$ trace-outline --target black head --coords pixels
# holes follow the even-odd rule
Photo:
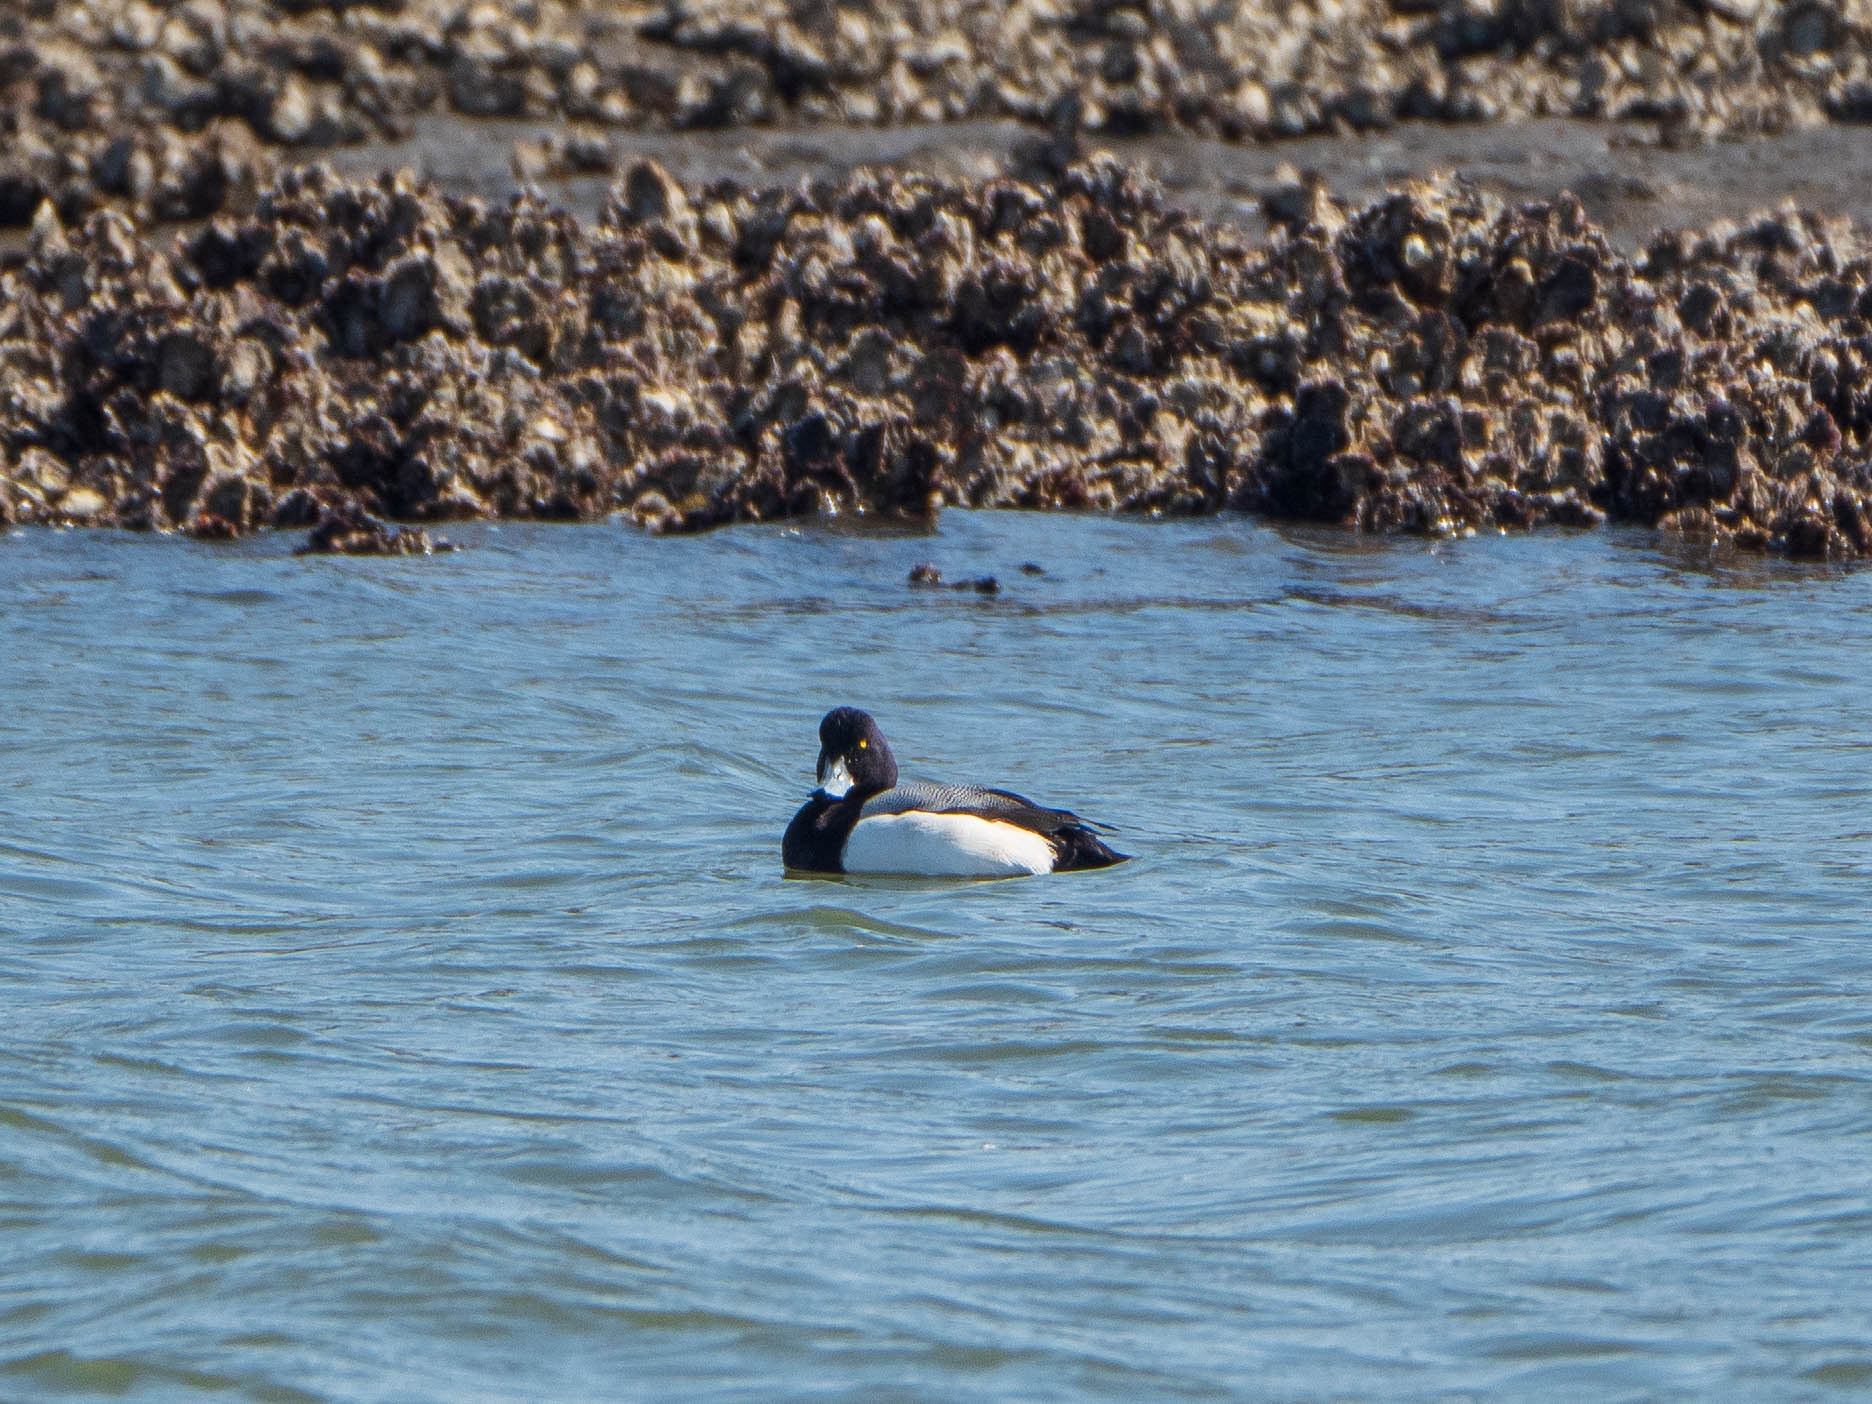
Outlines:
[[[897,782],[897,767],[890,748],[874,719],[862,710],[849,706],[836,708],[824,716],[819,728],[821,748],[817,763],[817,777],[823,790],[837,797],[847,793],[870,795],[892,788]]]

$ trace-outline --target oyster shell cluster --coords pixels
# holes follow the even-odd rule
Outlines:
[[[480,0],[29,0],[0,14],[0,86],[9,120],[0,166],[0,225],[23,226],[47,198],[71,224],[104,203],[159,218],[198,218],[245,202],[284,156],[403,134],[419,114],[547,118],[593,128],[694,128],[817,122],[888,124],[991,116],[1038,122],[1067,109],[1091,131],[1184,131],[1248,140],[1378,128],[1402,120],[1472,121],[1550,115],[1654,121],[1673,136],[1750,133],[1819,122],[1872,120],[1872,29],[1862,4],[1823,0],[1346,0],[1273,6],[1160,0],[916,0],[862,6],[822,0]],[[603,150],[589,138],[571,138],[568,153]]]
[[[947,504],[1203,513],[1238,507],[1286,518],[1431,533],[1620,520],[1802,557],[1872,555],[1872,252],[1853,229],[1788,210],[1619,254],[1571,200],[1512,208],[1459,183],[1414,184],[1358,211],[1297,180],[1267,199],[1275,234],[1264,246],[1171,207],[1128,168],[1104,157],[1070,165],[1050,182],[861,175],[792,189],[686,188],[647,160],[631,167],[591,227],[525,196],[500,205],[442,196],[399,176],[353,185],[315,168],[282,176],[246,219],[151,235],[109,210],[67,231],[48,202],[38,212],[26,254],[0,276],[0,518],[232,535],[264,526],[308,528],[336,549],[423,549],[382,525],[467,518],[628,519],[665,532],[823,512],[926,516]]]

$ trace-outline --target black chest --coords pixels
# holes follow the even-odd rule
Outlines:
[[[783,837],[783,862],[788,869],[812,872],[838,873],[843,871],[841,857],[845,842],[861,812],[862,800],[852,796],[837,800],[816,792],[795,815]]]

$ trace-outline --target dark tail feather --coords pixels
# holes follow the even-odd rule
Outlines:
[[[1107,867],[1127,860],[1131,855],[1118,853],[1108,846],[1083,822],[1074,822],[1062,826],[1051,837],[1059,855],[1054,872]]]

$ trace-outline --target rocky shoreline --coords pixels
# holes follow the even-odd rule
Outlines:
[[[0,157],[0,226],[24,226],[47,199],[70,225],[107,206],[146,220],[244,215],[280,166],[341,148],[399,139],[420,118],[545,119],[557,127],[545,160],[567,170],[603,167],[604,132],[726,130],[829,124],[887,127],[972,120],[1073,121],[1102,136],[1172,133],[1251,143],[1338,132],[1379,132],[1402,122],[1485,124],[1561,116],[1646,123],[1674,144],[1872,120],[1872,27],[1859,7],[1828,0],[1346,0],[1273,6],[1142,0],[910,0],[860,6],[820,0],[528,0],[507,4],[428,0],[25,0],[0,15],[0,88],[8,121]]]
[[[1860,225],[1797,210],[1710,223],[1764,184],[1865,218],[1853,131],[1872,118],[1872,23],[1838,0],[1352,0],[1270,7],[1131,0],[902,0],[864,7],[811,0],[24,0],[0,18],[0,333],[0,522],[95,524],[227,538],[267,527],[307,530],[307,550],[422,552],[428,524],[462,518],[628,519],[662,532],[831,511],[925,518],[947,504],[1191,513],[1238,509],[1368,529],[1440,533],[1616,520],[1793,556],[1871,555],[1866,372],[1872,303]],[[924,171],[866,168],[868,133],[971,132]],[[1338,138],[1338,201],[1320,179],[1262,168],[1271,143],[1300,156]],[[1474,156],[1493,164],[1486,186],[1411,177]],[[466,178],[435,184],[377,171],[455,159]],[[500,170],[556,190],[506,199]],[[721,179],[739,159],[792,173]],[[1669,212],[1706,232],[1646,235]],[[1129,154],[1081,158],[1088,134]]]
[[[1435,533],[1619,521],[1801,557],[1872,555],[1872,257],[1855,226],[1787,211],[1618,253],[1571,199],[1511,207],[1460,183],[1413,184],[1355,210],[1299,178],[1268,194],[1265,243],[1171,207],[1124,165],[1099,156],[1033,179],[942,180],[873,173],[790,189],[686,188],[650,161],[632,166],[592,225],[524,197],[499,205],[441,195],[398,176],[356,185],[317,169],[287,173],[244,218],[149,234],[111,210],[68,230],[42,205],[24,252],[0,277],[0,519],[233,535],[264,527],[312,529],[314,547],[422,550],[423,537],[387,527],[480,517],[594,520],[617,513],[658,532],[827,512],[925,518],[947,504],[1188,514],[1237,509],[1374,530]]]

